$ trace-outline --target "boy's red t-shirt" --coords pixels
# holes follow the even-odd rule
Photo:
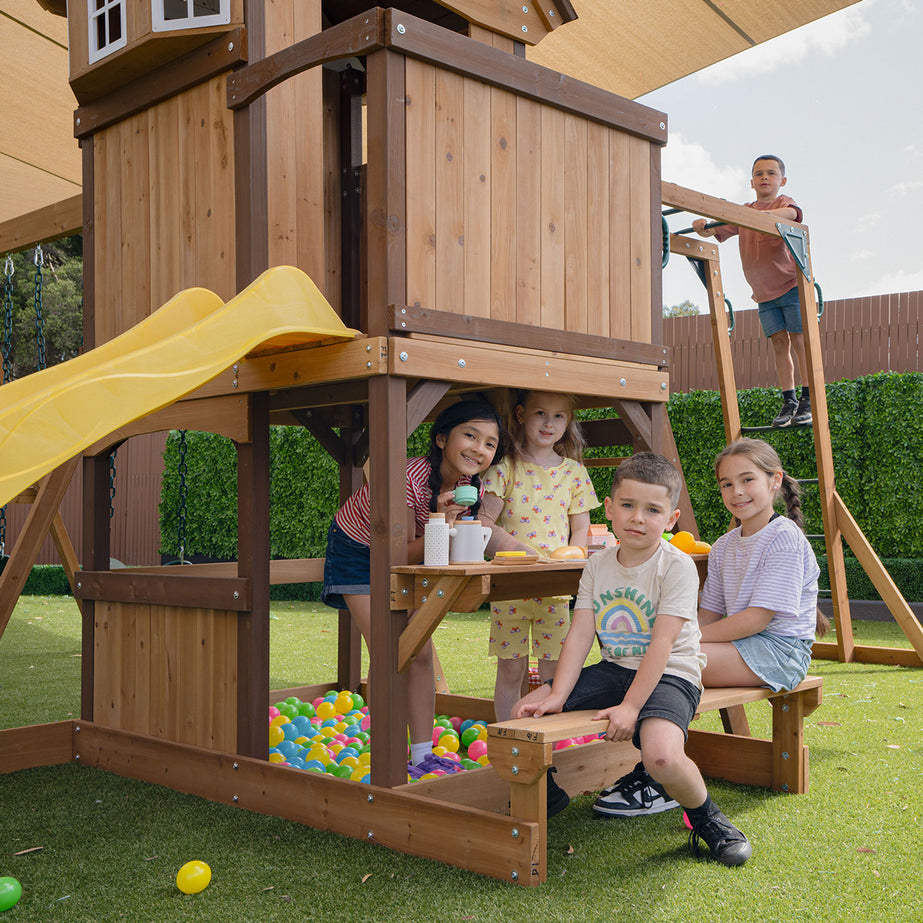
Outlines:
[[[779,297],[797,284],[797,266],[788,248],[781,237],[735,226],[729,225],[716,229],[715,237],[720,242],[738,234],[741,264],[746,278],[751,287],[753,300],[759,304]],[[793,208],[797,211],[796,221],[801,222],[803,218],[802,210],[789,196],[781,195],[769,202],[746,202],[747,207],[763,211],[787,207]]]

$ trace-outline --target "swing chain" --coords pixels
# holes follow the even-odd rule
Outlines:
[[[13,299],[13,283],[14,266],[11,256],[7,254],[5,264],[5,278],[3,305],[4,309],[3,322],[2,357],[2,384],[11,381],[13,376],[12,363]]]
[[[43,272],[44,256],[40,243],[35,249],[34,262],[36,267],[34,296],[36,339],[38,351],[38,371],[44,370],[47,366],[46,357],[46,346],[44,328],[44,321],[42,305]]]
[[[115,482],[116,472],[116,457],[118,449],[116,447],[109,456],[108,460],[109,474],[109,517],[111,520],[114,516],[114,501],[116,493],[116,486]]]
[[[187,500],[187,484],[186,480],[187,470],[187,448],[186,430],[179,430],[179,457],[178,465],[179,483],[178,532],[179,564],[185,563],[186,528]]]

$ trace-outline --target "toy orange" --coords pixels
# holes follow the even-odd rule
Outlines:
[[[692,534],[686,531],[679,531],[670,539],[670,543],[686,553],[694,553],[694,547],[696,544],[696,540]]]
[[[703,541],[696,541],[691,552],[693,554],[708,554],[712,547],[710,543]]]

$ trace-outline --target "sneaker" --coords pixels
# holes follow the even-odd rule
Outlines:
[[[546,817],[550,818],[558,814],[566,808],[570,801],[569,795],[559,786],[553,778],[553,774],[557,772],[557,768],[552,766],[548,769],[547,776],[547,800]]]
[[[791,425],[808,425],[812,423],[812,416],[810,395],[801,398],[798,403],[797,408],[791,420]]]
[[[790,426],[792,422],[799,405],[797,401],[790,399],[785,399],[779,413],[773,420],[771,424],[771,428],[784,428]]]
[[[712,858],[726,865],[735,866],[744,864],[752,856],[752,847],[745,835],[732,824],[715,805],[711,805],[706,819],[694,823],[690,835],[690,843],[696,858],[701,857],[700,842],[705,842]]]
[[[440,770],[447,774],[463,771],[463,767],[458,763],[445,757],[441,757],[431,752],[429,752],[419,764],[408,763],[408,775],[413,779],[418,779],[427,773],[431,773],[435,770]]]
[[[678,802],[670,797],[663,788],[650,777],[642,763],[638,763],[632,771],[622,777],[612,786],[600,792],[592,808],[598,813],[613,816],[634,816],[660,813],[678,807]]]

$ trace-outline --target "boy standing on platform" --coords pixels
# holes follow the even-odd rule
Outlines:
[[[609,719],[606,738],[617,741],[632,740],[652,778],[684,807],[692,827],[691,842],[697,855],[699,842],[704,842],[714,858],[728,865],[743,865],[753,852],[748,840],[711,801],[697,766],[684,752],[688,726],[698,707],[704,658],[700,651],[697,612],[698,576],[692,559],[661,538],[679,518],[677,504],[682,484],[678,471],[664,457],[644,452],[625,460],[615,472],[610,498],[606,498],[605,511],[620,545],[591,556],[582,575],[572,619],[554,679],[520,700],[514,708],[516,718],[583,709],[598,709],[594,719]],[[548,815],[553,815],[566,807],[570,797],[548,775]],[[582,666],[598,637],[602,659],[589,667]]]
[[[715,237],[720,243],[738,233],[742,268],[758,305],[760,322],[765,335],[770,339],[783,399],[782,408],[771,424],[775,428],[809,424],[812,420],[808,375],[795,261],[781,237],[731,225],[707,227],[705,219],[699,218],[691,225],[701,237]],[[756,159],[752,168],[751,186],[757,194],[757,201],[746,203],[748,207],[800,223],[803,217],[802,210],[789,196],[779,194],[787,180],[783,161],[774,154],[763,154]],[[792,351],[796,357],[802,384],[800,400],[796,396]]]

